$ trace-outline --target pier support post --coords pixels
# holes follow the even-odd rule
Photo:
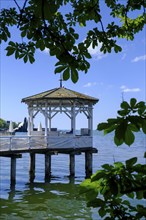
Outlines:
[[[85,151],[85,166],[86,178],[89,178],[92,174],[92,152],[91,151],[87,151],[86,153]]]
[[[76,154],[72,153],[70,155],[70,176],[73,176],[71,177],[75,176],[75,155]]]
[[[14,186],[15,186],[16,182],[16,158],[17,157],[13,156],[11,158],[11,187]]]
[[[47,153],[45,155],[45,180],[48,180],[51,176],[51,154]]]
[[[35,178],[35,153],[30,153],[30,168],[29,172],[30,176],[30,182],[33,182]]]

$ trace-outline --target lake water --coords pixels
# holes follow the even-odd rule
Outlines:
[[[10,158],[0,158],[0,219],[5,220],[21,220],[25,219],[40,220],[68,220],[66,219],[75,220],[98,220],[102,219],[98,215],[97,209],[87,207],[84,195],[79,195],[79,184],[85,179],[84,159],[84,155],[77,155],[75,159],[76,161],[76,175],[74,179],[69,179],[69,159],[67,155],[52,155],[52,177],[50,182],[44,182],[44,155],[37,155],[36,160],[36,177],[33,183],[29,183],[29,155],[24,153],[22,158],[17,160],[16,187],[10,189]],[[143,158],[144,152],[146,149],[146,139],[145,135],[137,132],[135,144],[130,147],[123,145],[119,147],[116,147],[113,142],[113,135],[111,134],[104,136],[101,132],[95,131],[93,140],[94,146],[98,149],[98,153],[93,155],[93,172],[100,168],[103,163],[112,163],[116,161],[124,161],[132,157],[138,157],[138,161],[142,163],[146,163],[145,159]]]

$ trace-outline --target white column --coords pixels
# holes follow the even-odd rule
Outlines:
[[[72,126],[73,130],[73,134],[75,137],[76,125],[76,120],[75,109],[75,105],[74,103],[72,114],[72,124],[73,128]]]
[[[71,107],[71,130],[73,130],[73,107]]]
[[[92,105],[89,105],[88,107],[89,113],[88,124],[88,128],[90,131],[90,136],[94,135],[93,134],[93,109]]]
[[[33,108],[31,111],[31,131],[33,131],[33,122],[34,124],[33,119]]]
[[[33,132],[33,107],[29,107],[28,110],[29,114],[30,128],[30,134],[32,130]]]
[[[47,136],[48,132],[47,133],[48,129],[48,109],[46,104],[45,109],[45,136]]]
[[[30,120],[30,116],[29,115],[28,119],[27,132],[29,137],[31,134],[31,125],[29,124],[31,124]]]
[[[88,112],[88,117],[87,115],[88,123],[88,128],[90,132],[90,133],[91,136],[91,131],[90,131],[91,127],[91,119],[90,112]]]
[[[51,107],[49,107],[49,131],[51,131]]]

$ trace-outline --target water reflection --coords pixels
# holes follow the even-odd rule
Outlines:
[[[79,185],[72,183],[45,183],[36,182],[32,183],[25,184],[25,188],[22,192],[14,189],[9,191],[9,199],[0,199],[1,211],[0,219],[20,219],[18,220],[25,219],[49,219],[53,220],[57,219],[61,220],[62,219],[93,219],[93,213],[91,209],[86,207],[86,202],[84,197],[79,194]]]

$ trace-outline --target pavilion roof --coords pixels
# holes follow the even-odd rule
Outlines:
[[[64,101],[71,100],[75,100],[89,102],[93,104],[97,103],[99,100],[96,98],[80,93],[63,87],[58,87],[60,88],[55,88],[38,94],[27,97],[22,99],[22,102],[28,103],[38,101],[55,101],[60,100]]]

